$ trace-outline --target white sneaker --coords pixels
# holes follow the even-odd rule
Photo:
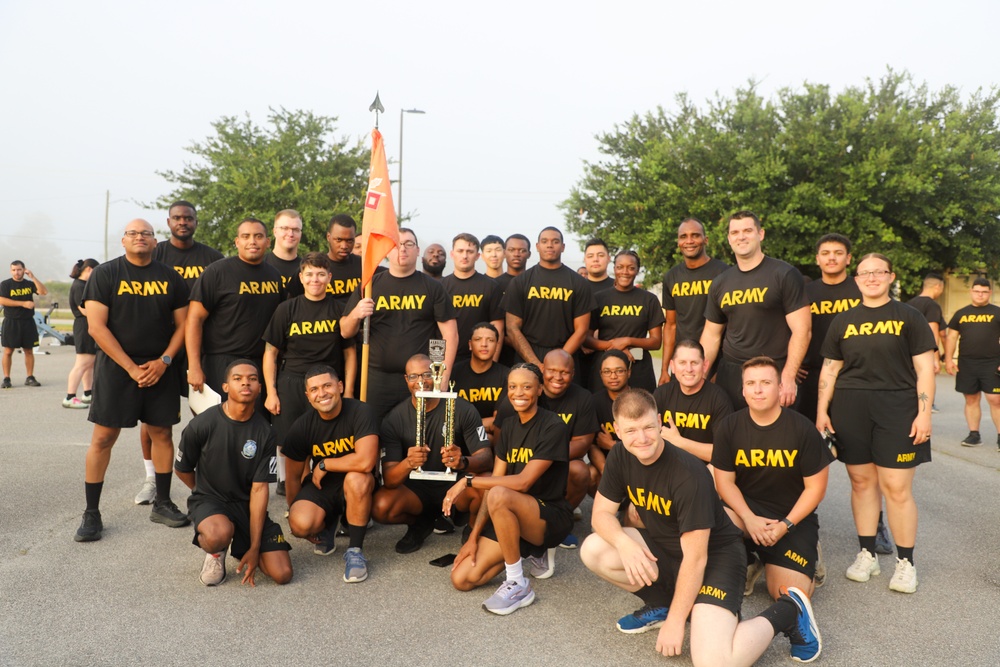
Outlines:
[[[69,399],[62,399],[62,405],[64,408],[75,409],[85,409],[89,406],[78,398],[74,396],[73,398]]]
[[[138,494],[134,497],[134,503],[137,505],[149,505],[155,500],[156,494],[156,490],[155,477],[146,477],[144,482]]]
[[[889,585],[890,590],[905,593],[913,593],[916,591],[918,582],[915,568],[908,559],[901,559],[897,558],[896,568]]]
[[[745,585],[744,596],[748,596],[752,594],[756,583],[765,570],[765,566],[757,556],[754,556],[754,559],[752,563],[748,564]]]
[[[537,579],[545,579],[551,577],[554,572],[554,564],[556,548],[549,548],[542,556],[530,556],[525,559],[529,575]]]
[[[869,580],[872,575],[879,575],[881,571],[877,557],[866,550],[862,549],[858,554],[854,562],[846,571],[846,577],[851,580],[859,582],[865,582]]]
[[[203,566],[200,577],[200,581],[207,586],[215,586],[220,584],[226,579],[226,569],[225,565],[226,555],[226,551],[222,551],[214,554],[207,554]]]

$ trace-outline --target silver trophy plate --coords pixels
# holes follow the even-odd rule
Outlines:
[[[410,471],[409,478],[414,479],[430,481],[451,482],[455,482],[458,477],[458,473],[453,471],[428,471],[420,469]]]

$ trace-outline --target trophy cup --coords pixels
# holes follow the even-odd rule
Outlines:
[[[431,339],[429,347],[429,356],[431,360],[431,370],[433,377],[433,390],[423,390],[415,392],[416,404],[416,447],[427,447],[425,439],[425,412],[427,399],[437,399],[445,401],[445,412],[444,447],[451,447],[454,443],[455,404],[459,394],[453,391],[443,391],[441,387],[443,370],[445,370],[445,340]],[[443,471],[425,471],[422,466],[410,472],[409,478],[423,480],[453,482],[457,480],[458,474],[449,468]]]

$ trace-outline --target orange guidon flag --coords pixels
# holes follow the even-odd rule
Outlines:
[[[362,234],[364,238],[362,253],[362,291],[369,284],[378,265],[398,243],[399,233],[392,195],[382,134],[377,129],[373,129],[372,134],[373,144],[371,156],[369,184],[365,201],[362,225]]]

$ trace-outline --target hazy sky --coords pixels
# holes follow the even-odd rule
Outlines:
[[[599,159],[595,135],[661,104],[670,111],[677,93],[686,92],[699,104],[717,92],[727,95],[753,77],[765,94],[806,81],[829,84],[836,90],[884,75],[887,66],[908,71],[935,89],[951,84],[968,93],[1000,83],[995,47],[979,27],[1000,23],[996,0],[789,2],[505,2],[295,2],[215,1],[155,3],[93,0],[89,2],[0,0],[0,211],[0,265],[21,257],[44,279],[62,279],[79,256],[103,259],[104,191],[111,190],[111,256],[120,254],[120,229],[133,217],[145,217],[164,230],[166,212],[141,208],[172,188],[154,171],[180,168],[191,157],[183,148],[210,135],[213,119],[246,113],[262,124],[270,107],[305,109],[339,118],[339,134],[367,139],[373,121],[368,107],[378,89],[387,110],[381,125],[390,160],[399,156],[399,108],[420,108],[427,114],[406,116],[403,201],[423,244],[449,241],[458,232],[536,235],[545,225],[565,226],[558,205],[581,176],[584,161]],[[572,241],[566,260],[575,268],[583,261],[579,246]]]

